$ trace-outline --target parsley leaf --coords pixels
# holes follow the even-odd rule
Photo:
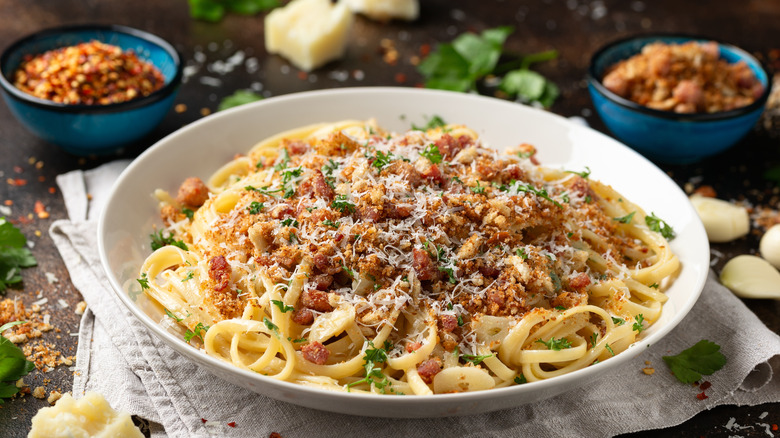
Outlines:
[[[351,213],[355,211],[355,204],[348,201],[347,195],[337,195],[332,202],[331,207],[332,208],[341,212]]]
[[[205,326],[199,321],[192,331],[188,330],[185,333],[184,338],[187,343],[190,343],[191,340],[196,337],[200,338],[203,342],[203,333],[209,330],[210,326]]]
[[[26,246],[27,240],[20,230],[4,218],[0,218],[0,292],[3,292],[7,286],[17,284],[22,281],[21,273],[21,269],[29,267],[36,266],[37,262],[30,251]]]
[[[632,329],[638,333],[640,333],[644,330],[643,323],[644,319],[643,314],[637,314],[635,317],[635,322],[632,327]]]
[[[270,189],[270,186],[263,187],[259,188],[249,185],[248,185],[243,188],[247,191],[254,191],[262,194],[268,196],[277,196],[274,194],[280,192],[284,191],[284,188],[273,189]]]
[[[392,384],[387,377],[377,365],[387,361],[387,352],[392,349],[392,345],[389,341],[385,341],[383,348],[376,348],[372,341],[367,341],[368,346],[372,348],[366,348],[363,359],[364,361],[365,376],[364,378],[348,384],[347,387],[348,389],[361,383],[368,383],[379,388],[382,393],[384,393],[384,388]]]
[[[222,111],[231,108],[257,101],[262,100],[262,96],[249,90],[236,90],[233,94],[222,99],[218,107],[218,111]]]
[[[435,144],[431,143],[421,152],[420,151],[420,156],[427,158],[431,163],[436,164],[442,162],[442,156],[439,149]]]
[[[186,251],[188,248],[186,244],[181,240],[175,240],[172,235],[168,234],[166,237],[163,233],[163,230],[158,230],[157,232],[153,232],[150,236],[151,241],[150,248],[154,251],[168,245],[172,245],[180,248]]]
[[[278,300],[270,300],[272,304],[278,307],[282,313],[284,313],[295,310],[293,306],[285,305],[282,301]]]
[[[481,186],[480,183],[480,181],[477,181],[477,183],[475,187],[470,187],[470,191],[471,191],[476,194],[484,194],[485,190],[485,186]]]
[[[543,341],[541,338],[534,342],[544,344],[550,350],[558,351],[563,349],[567,349],[572,347],[571,343],[568,339],[564,338],[558,339],[552,338],[548,341]]]
[[[494,354],[480,355],[470,355],[464,354],[460,356],[466,361],[472,363],[473,365],[477,365],[479,364],[486,359],[492,357],[493,355]]]
[[[529,257],[525,251],[525,249],[523,248],[517,248],[516,251],[516,255],[522,259],[523,260],[527,260]]]
[[[10,397],[17,393],[19,389],[14,383],[34,369],[34,364],[27,359],[21,349],[4,337],[0,335],[0,404],[2,403],[2,399]],[[0,326],[0,333],[14,326],[25,323],[27,321],[15,321]]]
[[[194,278],[194,271],[190,270],[187,274],[184,279],[180,280],[183,282],[187,281]]]
[[[265,207],[264,204],[253,200],[247,208],[250,214],[259,214],[263,209]]]
[[[512,183],[516,188],[518,192],[532,193],[542,198],[551,202],[558,207],[562,208],[561,204],[550,197],[546,189],[538,189],[534,187],[530,184],[523,184],[516,181]]]
[[[618,326],[624,325],[626,321],[624,319],[615,317],[611,317],[613,323]]]
[[[645,217],[646,224],[651,231],[659,232],[662,236],[668,240],[671,240],[675,238],[676,234],[672,227],[667,223],[663,220],[659,218],[653,213],[650,215]]]
[[[615,356],[615,354],[613,350],[609,344],[607,344],[609,343],[605,344],[605,349],[610,352],[612,356]]]
[[[426,131],[440,127],[444,127],[447,123],[438,115],[433,115],[427,122],[427,124],[422,126],[417,126],[414,124],[411,126],[413,130]]]
[[[150,287],[148,283],[149,280],[146,273],[142,273],[142,274],[141,278],[137,279],[137,281],[140,285],[142,289],[142,290],[147,289],[151,288]]]
[[[165,314],[170,318],[177,322],[179,322],[183,321],[183,318],[180,318],[176,316],[170,311],[167,309],[165,309]]]
[[[212,22],[217,22],[221,20],[227,12],[232,12],[242,15],[255,15],[261,12],[276,8],[282,4],[278,0],[188,0],[189,6],[190,17],[196,19]]]
[[[514,383],[519,384],[523,384],[528,383],[527,379],[525,378],[524,374],[521,373],[520,375],[515,377],[514,379]]]
[[[567,173],[575,174],[585,179],[587,179],[591,173],[591,171],[588,166],[585,166],[585,170],[581,172],[571,171],[564,171]]]
[[[329,219],[322,221],[322,224],[336,229],[340,226],[341,222],[339,221],[333,222],[333,221]]]
[[[725,357],[720,351],[720,346],[708,340],[702,340],[693,346],[674,356],[664,356],[662,357],[678,380],[683,383],[690,384],[701,379],[703,375],[710,375],[724,366],[727,361]]]
[[[183,209],[182,207],[182,212],[188,219],[192,220],[194,215],[194,211],[191,209],[184,207]]]
[[[631,223],[632,219],[636,212],[637,211],[634,211],[622,217],[613,218],[613,220],[617,221],[624,224],[628,224]]]
[[[598,338],[598,333],[594,332],[592,334],[591,332],[590,340],[591,348],[593,348],[596,346]]]

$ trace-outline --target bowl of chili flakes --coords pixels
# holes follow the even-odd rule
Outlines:
[[[44,140],[58,145],[68,152],[77,155],[97,155],[113,153],[147,135],[159,124],[172,107],[181,82],[183,67],[180,54],[171,44],[153,34],[129,27],[114,25],[77,25],[42,30],[12,43],[0,56],[0,87],[4,99],[10,110],[25,128]]]
[[[681,164],[692,163],[722,152],[738,143],[753,127],[762,113],[770,91],[769,74],[759,61],[746,51],[735,46],[708,38],[691,36],[655,34],[635,36],[609,43],[593,54],[587,74],[588,86],[595,109],[608,129],[619,139],[647,157],[658,162]]]

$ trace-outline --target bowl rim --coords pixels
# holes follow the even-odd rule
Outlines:
[[[587,81],[592,87],[608,100],[624,108],[659,118],[684,122],[707,122],[718,121],[735,118],[747,114],[764,107],[771,92],[770,75],[765,65],[753,55],[738,46],[722,41],[716,38],[693,34],[656,32],[636,34],[614,40],[602,46],[591,56],[586,74]],[[768,80],[765,82],[760,80],[764,86],[763,94],[749,105],[726,111],[721,111],[713,113],[679,113],[654,109],[642,105],[613,93],[603,85],[596,70],[596,61],[606,52],[614,47],[633,40],[651,40],[655,38],[678,38],[693,41],[714,41],[721,47],[725,47],[738,54],[741,59],[745,59],[753,63],[762,70]],[[652,42],[648,41],[645,45]]]
[[[40,30],[19,39],[10,44],[0,55],[0,86],[11,97],[33,106],[49,110],[68,113],[111,113],[140,108],[164,99],[173,93],[180,85],[183,74],[183,58],[177,49],[163,38],[149,32],[123,25],[105,24],[80,24],[61,26]],[[81,31],[101,31],[124,34],[136,37],[156,45],[165,51],[172,59],[176,67],[176,72],[170,81],[157,90],[148,95],[122,102],[101,105],[71,104],[58,103],[53,101],[36,97],[26,93],[13,85],[6,76],[7,71],[3,71],[3,67],[10,56],[26,44],[41,39],[54,35],[80,32]]]

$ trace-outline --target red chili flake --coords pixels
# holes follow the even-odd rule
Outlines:
[[[703,391],[705,391],[711,387],[712,385],[709,381],[705,381],[700,384],[700,389]]]
[[[21,179],[17,178],[17,179],[8,178],[7,181],[8,184],[14,186],[23,186],[27,184],[27,182],[25,179]]]
[[[340,242],[344,237],[344,235],[342,234],[337,234],[334,239],[336,243]]]
[[[431,46],[428,44],[422,44],[419,51],[420,55],[424,57],[428,55],[429,54],[431,50]]]
[[[56,193],[56,189],[54,187],[50,187],[48,190],[48,191],[50,194],[54,194]]]
[[[706,392],[702,392],[696,395],[697,399],[702,400],[706,400],[704,399],[710,398],[704,393]]]
[[[4,203],[6,206],[10,206],[13,205],[13,201],[11,200],[5,200]]]
[[[280,434],[277,432],[272,432],[269,436],[269,438],[282,438],[281,434]]]
[[[773,431],[777,431],[778,429],[778,425],[776,424],[772,424],[771,426],[771,430]]]
[[[209,420],[203,419],[205,418],[201,418],[202,423],[204,424]]]
[[[230,422],[226,424],[228,425],[228,426],[233,428],[236,427],[236,423],[234,422]]]
[[[306,80],[308,77],[307,73],[303,71],[299,71],[297,75],[300,80]]]
[[[405,74],[398,72],[400,73],[396,73],[394,79],[396,83],[402,84],[406,82],[407,78]]]
[[[44,204],[39,201],[36,200],[35,203],[34,207],[34,211],[38,217],[38,218],[43,219],[49,218],[49,214],[46,210]]]

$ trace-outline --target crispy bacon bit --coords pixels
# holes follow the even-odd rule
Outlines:
[[[381,174],[382,176],[389,175],[400,175],[414,187],[418,186],[422,181],[421,175],[411,163],[399,160],[391,163],[382,170]]]
[[[288,216],[294,213],[295,210],[290,204],[286,203],[285,204],[281,204],[274,207],[270,214],[273,219],[280,219]]]
[[[209,261],[209,277],[215,281],[214,291],[221,291],[225,289],[229,286],[232,269],[226,260],[224,256],[220,255],[212,258]]]
[[[590,279],[587,273],[583,272],[569,279],[569,285],[572,289],[579,290],[584,288],[590,284]]]
[[[312,324],[314,320],[314,314],[310,309],[306,308],[302,308],[295,311],[292,316],[292,320],[297,324],[306,326]]]
[[[483,265],[478,268],[479,271],[483,276],[488,277],[494,278],[499,276],[501,272],[499,269],[494,266]]]
[[[322,172],[316,169],[311,177],[301,183],[298,188],[299,194],[303,196],[309,195],[313,193],[315,196],[331,200],[334,198],[335,194],[334,190],[329,186]]]
[[[413,260],[412,265],[415,270],[418,280],[433,280],[439,277],[439,272],[432,260],[430,254],[421,249],[415,248],[413,250]]]
[[[697,399],[702,400],[702,401],[709,398],[705,393],[706,392],[702,392],[696,395]]]
[[[332,275],[324,274],[320,274],[313,276],[309,281],[314,284],[317,290],[324,291],[331,285],[334,279]]]
[[[417,350],[422,347],[422,343],[418,342],[414,341],[416,342],[408,342],[405,347],[405,349],[407,353],[411,353]]]
[[[381,217],[381,212],[376,208],[366,205],[368,206],[362,206],[357,209],[356,214],[358,218],[363,220],[367,222],[377,222]]]
[[[442,369],[442,364],[439,358],[433,358],[425,361],[419,364],[417,368],[418,373],[424,382],[428,384],[432,383],[433,379]]]
[[[432,164],[426,171],[422,173],[423,178],[429,179],[438,184],[442,184],[445,180],[445,179],[441,172],[439,168],[436,164]]]
[[[711,382],[707,381],[703,381],[699,386],[702,391],[706,391],[708,389],[712,386]]]
[[[505,295],[503,291],[494,289],[491,289],[487,295],[488,302],[491,304],[495,304],[498,308],[503,308],[505,303]]]
[[[319,290],[305,290],[301,296],[301,302],[304,307],[321,312],[331,312],[333,309],[329,302],[327,293]]]
[[[470,145],[473,140],[469,137],[464,135],[457,138],[457,139],[446,133],[434,142],[444,159],[450,159],[454,157],[463,149]]]
[[[456,316],[448,314],[444,314],[439,317],[439,322],[442,330],[446,332],[451,332],[455,330],[458,326],[458,321]]]
[[[341,267],[336,265],[335,261],[327,254],[323,252],[317,252],[313,257],[314,265],[323,273],[332,275],[341,271]]]
[[[294,140],[284,139],[282,142],[283,147],[285,147],[291,155],[298,155],[305,154],[309,149],[309,145],[302,141],[298,140]]]
[[[384,217],[392,219],[404,219],[411,216],[412,210],[409,206],[399,205],[389,201],[385,201],[383,205],[383,209]]]
[[[179,188],[176,200],[180,203],[193,207],[200,207],[208,199],[209,195],[208,189],[201,179],[196,177],[190,177],[185,180]]]
[[[315,364],[320,365],[324,365],[326,362],[330,354],[330,352],[324,345],[317,341],[314,341],[302,347],[301,349],[304,359]]]
[[[588,196],[593,196],[593,194],[589,184],[586,179],[583,178],[578,175],[573,175],[573,183],[571,187],[571,191],[576,195],[583,197]]]

